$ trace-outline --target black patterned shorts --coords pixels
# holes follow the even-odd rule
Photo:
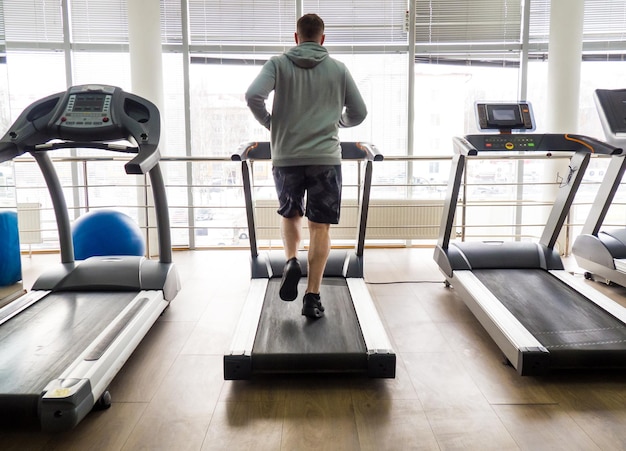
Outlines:
[[[273,174],[279,201],[279,207],[277,211],[282,217],[305,216],[311,221],[324,224],[335,224],[339,223],[342,185],[341,165],[310,165],[300,166],[273,167]],[[306,193],[306,208],[305,205],[305,191]]]

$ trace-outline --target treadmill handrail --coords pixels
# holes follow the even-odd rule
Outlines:
[[[248,229],[248,235],[252,259],[258,258],[258,250],[256,232],[256,223],[252,189],[253,183],[253,172],[251,162],[257,160],[271,160],[271,153],[270,142],[245,142],[240,145],[236,153],[231,155],[231,161],[241,161],[243,187]],[[355,249],[356,256],[360,259],[363,255],[366,228],[372,179],[372,161],[382,161],[384,157],[374,144],[363,142],[342,142],[342,159],[347,160],[365,161],[365,168],[361,195],[360,218],[357,227],[357,233]]]
[[[139,149],[138,146],[128,145],[117,143],[100,142],[78,141],[49,141],[51,142],[35,145],[33,151],[45,151],[70,148],[90,148],[129,153],[138,153]]]
[[[623,153],[623,149],[585,135],[549,133],[541,134],[532,133],[530,134],[521,133],[517,134],[473,134],[453,138],[453,146],[454,152],[473,157],[479,153],[495,153],[509,151],[538,152],[585,152],[606,155],[618,155]],[[496,147],[478,147],[478,143],[483,143],[491,139],[507,139],[509,146],[505,149],[500,149]],[[520,140],[529,140],[533,142],[533,147],[518,147],[513,144]]]
[[[380,152],[375,145],[365,142],[341,142],[342,156],[342,160],[358,160],[381,161],[385,158]],[[264,142],[245,142],[240,145],[236,153],[231,155],[231,161],[258,160],[271,160],[271,150],[270,143],[266,141]]]

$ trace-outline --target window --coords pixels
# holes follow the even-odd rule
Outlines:
[[[190,68],[191,111],[192,155],[217,156],[227,156],[234,152],[242,141],[269,140],[269,133],[254,119],[246,105],[244,94],[249,85],[260,70],[263,59],[258,63],[246,64],[246,60],[234,60],[229,64],[222,64],[217,58],[208,64],[192,64]]]
[[[130,78],[130,60],[128,52],[81,51],[83,52],[75,52],[73,58],[73,84],[77,85],[94,83],[95,84],[107,84],[120,87],[125,90],[130,91],[131,87]]]
[[[406,55],[392,53],[358,54],[348,55],[339,53],[332,56],[345,63],[352,75],[363,97],[368,109],[368,115],[363,123],[356,127],[339,130],[339,135],[342,140],[351,141],[368,141],[375,144],[385,155],[405,155],[407,144],[407,93],[408,79],[406,67],[407,61]]]

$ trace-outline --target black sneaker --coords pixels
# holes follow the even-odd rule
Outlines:
[[[292,301],[296,299],[298,295],[297,287],[302,274],[301,268],[298,260],[294,257],[287,261],[284,268],[279,293],[280,298],[285,301]]]
[[[303,297],[303,302],[302,315],[315,319],[320,318],[324,316],[324,308],[321,303],[320,294],[308,293]]]

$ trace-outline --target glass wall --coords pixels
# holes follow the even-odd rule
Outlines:
[[[452,137],[476,131],[473,104],[478,100],[517,100],[521,86],[527,90],[526,100],[532,101],[539,131],[543,131],[547,83],[547,44],[549,32],[549,0],[477,0],[469,3],[456,0],[360,0],[160,0],[164,91],[162,154],[166,157],[208,157],[225,162],[168,164],[166,177],[177,246],[223,244],[222,235],[238,237],[243,215],[237,167],[226,161],[242,141],[269,140],[269,133],[256,122],[245,105],[244,92],[262,66],[271,57],[294,45],[293,36],[297,14],[318,12],[326,22],[326,45],[332,56],[347,64],[368,105],[369,115],[361,126],[340,131],[342,140],[372,141],[387,157],[434,156],[433,160],[391,161],[376,167],[373,196],[382,199],[443,199],[447,182]],[[4,27],[0,41],[0,97],[0,123],[5,129],[29,103],[52,93],[64,90],[68,84],[103,83],[130,89],[127,1],[69,0],[64,2],[1,0]],[[584,63],[582,67],[579,133],[602,137],[592,95],[594,88],[622,87],[626,68],[622,55],[626,53],[623,18],[626,8],[621,0],[585,1]],[[542,189],[539,162],[529,160],[522,163],[479,163],[468,169],[468,197],[480,202],[531,198]],[[95,206],[116,205],[117,191],[100,187],[88,196]],[[104,164],[89,174],[109,185],[119,184],[117,169]],[[592,183],[602,177],[604,160],[594,159],[588,172],[589,196],[594,192]],[[68,185],[81,186],[81,171],[70,164],[67,171]],[[72,206],[81,211],[86,194],[76,187],[70,195]],[[132,215],[139,218],[143,196],[140,189],[129,196],[128,204],[137,204]],[[273,196],[269,170],[256,174],[267,182],[260,195]],[[520,222],[514,206],[503,208],[505,221]],[[36,184],[37,176],[20,173],[15,183]],[[523,15],[529,14],[530,34],[526,42],[522,37]],[[527,78],[521,74],[523,49],[530,55]],[[476,223],[486,216],[478,210]],[[36,185],[27,198],[35,197]],[[209,238],[214,227],[217,239]]]

